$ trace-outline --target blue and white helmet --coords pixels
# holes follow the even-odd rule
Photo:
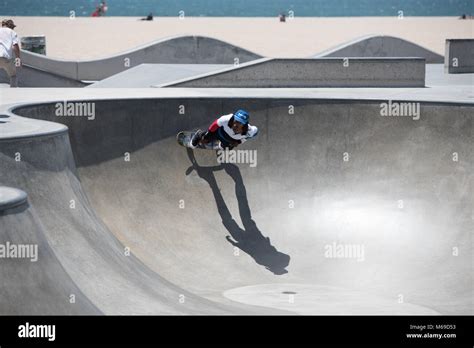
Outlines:
[[[234,113],[234,120],[245,125],[249,123],[249,113],[246,111],[242,109],[240,109]]]

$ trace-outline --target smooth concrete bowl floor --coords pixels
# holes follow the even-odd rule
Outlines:
[[[48,244],[69,282],[82,292],[85,303],[78,313],[135,314],[195,313],[342,314],[472,314],[472,105],[421,103],[419,121],[409,117],[381,117],[380,102],[303,99],[162,98],[158,99],[95,101],[95,119],[55,116],[55,103],[16,108],[17,115],[65,123],[70,133],[3,144],[0,152],[2,168],[8,174],[1,182],[28,192],[30,205],[26,211]],[[238,148],[256,153],[256,164],[218,164],[214,151],[188,150],[176,144],[175,136],[178,131],[206,127],[214,118],[242,107],[251,111],[251,122],[260,128],[259,136]],[[32,310],[29,304],[6,307],[10,313],[68,312],[52,300],[49,309]],[[12,157],[16,150],[24,153],[21,168]],[[3,300],[13,303],[19,295],[9,291]],[[6,225],[20,224],[19,218]],[[18,279],[17,289],[25,289]]]

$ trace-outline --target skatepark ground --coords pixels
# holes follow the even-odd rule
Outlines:
[[[38,246],[37,260],[3,256],[0,261],[0,315],[106,315],[221,314],[400,315],[473,315],[473,158],[474,74],[445,74],[442,64],[427,64],[421,80],[426,87],[348,88],[179,88],[1,88],[0,100],[0,246],[15,245]],[[251,112],[251,123],[259,127],[259,136],[239,147],[240,163],[218,163],[215,152],[187,149],[176,144],[176,134],[183,130],[204,129],[216,118],[242,108]],[[103,86],[132,82],[131,86],[177,80],[196,70],[207,72],[215,68],[186,61],[186,71],[173,75],[179,65],[142,65],[135,69],[142,75],[114,75]],[[383,115],[382,107],[390,102],[413,106],[412,112],[404,116]],[[91,113],[71,116],[57,114],[62,103],[85,106]],[[424,47],[443,55],[441,48],[426,43]],[[254,51],[275,58],[274,51]],[[389,60],[380,59],[387,68],[393,68]],[[227,52],[241,49],[225,44]],[[168,73],[149,78],[158,70]],[[318,52],[312,47],[305,57]],[[54,67],[56,60],[44,62]],[[365,74],[368,85],[373,81]],[[241,45],[253,51],[252,45]]]
[[[5,314],[240,314],[472,314],[472,90],[466,89],[446,102],[438,102],[444,87],[418,89],[220,89],[82,90],[24,89],[21,96],[13,89],[5,90],[2,120],[8,128],[1,141],[2,185],[19,188],[28,193],[28,204],[0,217],[8,233],[2,240],[36,242],[44,248],[37,263],[2,263],[2,273],[13,275],[1,303]],[[257,166],[217,163],[213,152],[192,152],[176,145],[175,134],[180,130],[206,126],[214,117],[239,107],[248,108],[261,131],[258,138],[242,147],[247,150],[257,150]],[[55,117],[55,100],[88,100],[95,103],[95,119]],[[389,99],[421,101],[421,118],[380,116],[380,101]],[[338,244],[363,247],[364,253],[355,257],[329,258],[325,251]],[[23,301],[25,290],[39,287],[43,289]],[[31,127],[18,126],[21,118],[12,114],[28,117]],[[17,107],[25,94],[33,104]],[[66,302],[70,293],[76,294],[76,305]],[[22,153],[22,162],[14,161],[16,152]],[[179,114],[179,105],[185,105],[186,114]],[[294,105],[294,114],[288,115],[288,105]],[[458,161],[452,161],[453,152],[459,153]]]

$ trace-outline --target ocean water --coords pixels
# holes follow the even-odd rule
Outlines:
[[[107,16],[145,16],[151,12],[155,16],[178,16],[182,10],[185,16],[266,17],[273,17],[283,12],[293,11],[294,15],[304,17],[363,16],[397,16],[401,10],[404,16],[459,16],[463,14],[474,14],[474,0],[109,0]],[[90,16],[100,0],[0,0],[0,17],[11,16],[69,16],[72,10],[76,16]]]

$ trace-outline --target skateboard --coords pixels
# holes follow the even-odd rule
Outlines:
[[[182,131],[177,134],[176,138],[178,143],[179,144],[184,147],[190,148],[194,148],[191,145],[191,141],[194,135],[197,131]],[[198,144],[195,149],[217,150],[221,150],[220,142],[218,141],[212,141],[207,144]]]

